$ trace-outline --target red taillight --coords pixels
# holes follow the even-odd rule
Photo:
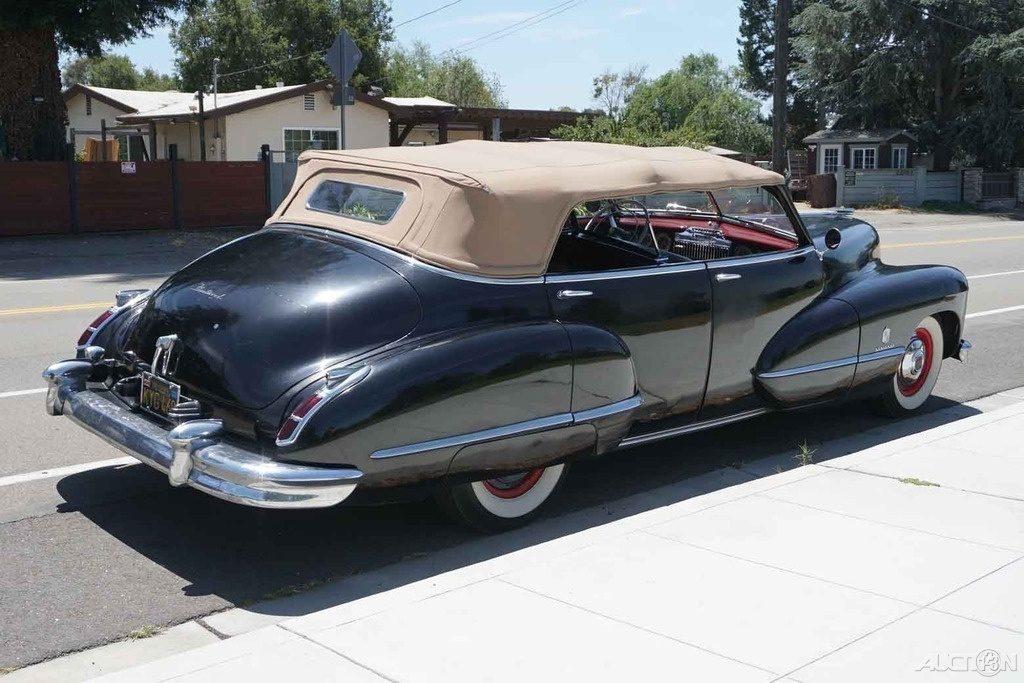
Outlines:
[[[323,400],[324,396],[319,392],[311,395],[302,401],[292,414],[285,420],[276,437],[279,444],[288,441],[293,435],[304,417],[318,404]]]
[[[113,315],[113,311],[111,309],[107,309],[91,323],[89,327],[81,334],[76,345],[81,346],[87,343],[99,327],[104,323]]]

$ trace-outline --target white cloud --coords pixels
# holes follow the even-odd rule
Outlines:
[[[636,16],[645,13],[645,9],[636,5],[631,7],[627,7],[621,10],[619,14],[619,18],[624,18]]]

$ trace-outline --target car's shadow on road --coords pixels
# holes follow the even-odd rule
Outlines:
[[[371,507],[345,507],[308,511],[265,511],[225,503],[189,489],[170,489],[163,475],[142,466],[99,469],[65,477],[56,486],[65,501],[60,510],[80,512],[121,542],[189,582],[185,595],[217,595],[236,605],[287,595],[321,583],[332,582],[329,587],[305,594],[305,598],[264,602],[253,609],[270,614],[297,615],[340,604],[530,546],[799,464],[799,445],[805,443],[819,462],[976,414],[976,409],[933,397],[929,413],[900,421],[889,421],[870,414],[856,406],[765,416],[748,422],[578,463],[543,518],[523,529],[486,538],[451,523],[429,502]],[[103,501],[96,492],[130,491],[130,497]],[[694,478],[717,469],[718,475]]]

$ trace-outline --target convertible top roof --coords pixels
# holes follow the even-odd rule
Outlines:
[[[427,262],[464,273],[501,277],[537,276],[544,271],[568,211],[581,201],[688,190],[703,190],[783,184],[782,176],[752,165],[684,147],[647,148],[596,143],[554,141],[534,142],[498,142],[470,140],[447,144],[417,147],[409,146],[337,151],[306,150],[300,157],[294,186],[268,222],[299,222],[348,233],[386,245]],[[324,178],[402,190],[406,197],[393,219],[382,225],[308,209],[306,200]]]

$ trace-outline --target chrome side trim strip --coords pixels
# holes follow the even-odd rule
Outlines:
[[[642,404],[642,397],[637,394],[630,398],[603,406],[573,413],[564,413],[485,430],[379,450],[372,453],[370,459],[383,459],[421,453],[484,442],[580,423],[588,422],[621,413],[633,410]]]
[[[795,376],[825,370],[838,368],[865,362],[870,362],[902,356],[904,352],[904,347],[895,347],[860,356],[854,356],[781,370],[757,374],[759,379],[774,379]]]
[[[758,379],[772,379],[790,377],[815,372],[855,365],[858,361],[857,355],[830,361],[826,361],[787,369],[762,373],[758,374]]]
[[[687,263],[648,267],[644,268],[632,268],[614,271],[564,274],[545,275],[544,280],[547,284],[557,283],[569,283],[589,281],[599,281],[672,274],[677,273],[702,270],[706,269],[706,265],[702,262]]]
[[[573,422],[573,416],[570,412],[550,416],[485,430],[390,448],[375,451],[370,455],[371,459],[382,459],[402,456],[479,443],[568,425]]]
[[[695,423],[647,434],[642,434],[624,439],[619,443],[619,448],[627,448],[680,435],[704,430],[752,418],[770,412],[769,408],[757,408],[732,415]]]
[[[897,346],[892,348],[874,352],[860,356],[858,360],[859,363],[864,363],[900,357],[905,353],[905,346]]]
[[[634,410],[642,405],[643,399],[639,393],[630,398],[607,405],[572,413],[574,423],[583,423],[611,416],[617,414]]]

